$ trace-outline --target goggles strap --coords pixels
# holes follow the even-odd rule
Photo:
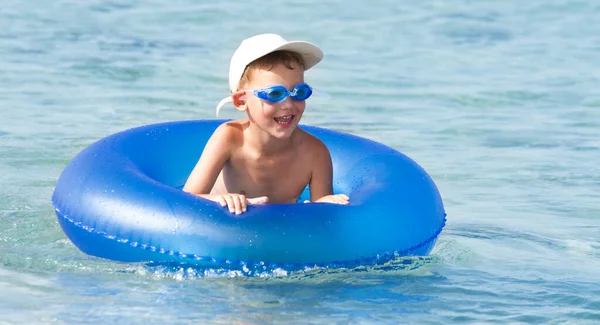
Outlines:
[[[226,96],[228,97],[223,98],[218,104],[216,108],[216,116],[218,116],[221,108],[226,104],[230,102],[233,102],[233,100],[231,96]]]

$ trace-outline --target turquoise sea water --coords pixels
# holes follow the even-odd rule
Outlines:
[[[600,2],[588,0],[476,1],[287,1],[268,4],[254,0],[209,3],[189,0],[161,1],[6,1],[0,7],[0,324],[399,324],[480,323],[597,324],[600,320],[600,58]],[[164,121],[213,118],[215,105],[227,94],[227,67],[230,55],[244,37],[263,32],[277,32],[289,39],[307,39],[324,48],[325,60],[307,74],[307,81],[330,96],[311,99],[302,122],[352,133],[380,141],[409,155],[429,172],[442,192],[449,220],[431,256],[407,264],[402,260],[385,266],[351,269],[317,269],[291,273],[281,269],[253,279],[220,270],[192,270],[117,263],[84,255],[71,244],[58,225],[49,199],[57,178],[70,159],[88,145],[102,137],[127,128]],[[220,117],[241,117],[228,105]]]

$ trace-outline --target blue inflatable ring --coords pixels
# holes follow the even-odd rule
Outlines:
[[[245,213],[237,216],[215,203],[182,191],[182,187],[201,154],[203,147],[213,132],[225,120],[209,120],[161,123],[130,129],[104,138],[86,148],[70,161],[58,179],[52,200],[59,223],[70,240],[83,252],[95,256],[125,262],[190,263],[197,265],[264,263],[271,265],[305,265],[362,264],[410,255],[424,256],[429,254],[445,224],[446,216],[440,195],[433,181],[423,169],[407,156],[387,146],[361,137],[312,126],[299,126],[323,141],[330,148],[334,169],[334,192],[349,194],[350,205],[342,205],[318,203],[274,204],[250,206]],[[300,200],[309,199],[308,189],[304,190]]]

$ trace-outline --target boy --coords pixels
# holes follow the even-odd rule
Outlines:
[[[304,81],[304,72],[322,60],[323,52],[311,43],[299,41],[288,42],[277,34],[260,34],[243,41],[232,56],[229,71],[229,84],[232,94],[221,101],[217,107],[217,115],[224,104],[231,101],[239,112],[246,112],[248,118],[224,123],[217,128],[207,143],[199,160],[182,190],[227,206],[230,212],[239,214],[245,211],[247,204],[278,203],[294,203],[308,183],[310,190],[311,201],[347,204],[349,199],[345,194],[333,195],[332,182],[332,163],[328,149],[321,141],[297,127],[305,108],[305,101],[312,93],[312,89]]]

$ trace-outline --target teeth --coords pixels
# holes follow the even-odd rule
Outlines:
[[[289,122],[292,118],[292,116],[290,115],[287,116],[277,117],[276,116],[275,120],[281,122]]]

